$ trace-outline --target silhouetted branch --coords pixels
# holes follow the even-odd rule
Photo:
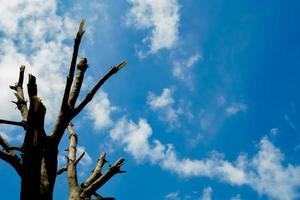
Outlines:
[[[86,96],[80,104],[75,108],[73,113],[73,117],[75,116],[82,111],[82,110],[92,99],[101,86],[113,75],[116,73],[128,63],[126,61],[122,61],[121,63],[116,66],[112,67],[98,82]]]
[[[19,122],[13,121],[8,120],[0,119],[0,124],[5,124],[19,126],[25,128],[25,127],[26,123],[25,125],[24,121]]]
[[[1,159],[11,165],[16,171],[19,175],[20,177],[22,176],[22,172],[21,161],[19,157],[18,156],[7,153],[1,150],[0,151],[0,159]]]

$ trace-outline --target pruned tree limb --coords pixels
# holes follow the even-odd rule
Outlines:
[[[70,190],[76,190],[74,189],[78,187],[77,173],[76,166],[75,161],[76,163],[76,153],[77,141],[77,137],[72,124],[70,123],[67,128],[69,133],[69,138],[70,142],[69,147],[68,162],[67,164],[68,180]]]
[[[28,111],[28,109],[26,101],[24,97],[23,86],[24,75],[25,67],[24,65],[21,65],[19,73],[19,77],[18,81],[14,86],[10,86],[11,89],[15,91],[15,93],[14,93],[17,99],[17,102],[14,102],[19,110],[22,116],[22,121],[25,122],[27,121]]]
[[[88,187],[84,189],[81,195],[81,197],[89,197],[92,195],[108,181],[112,177],[117,174],[126,172],[119,169],[123,165],[124,161],[124,158],[119,158],[114,164],[107,169],[105,173],[101,176]]]
[[[72,117],[76,116],[76,115],[82,111],[82,110],[92,99],[101,86],[113,75],[116,73],[128,63],[126,61],[122,61],[121,63],[116,66],[112,67],[97,83],[92,89],[86,96],[78,106],[74,110],[73,115]]]
[[[71,110],[74,108],[75,104],[80,92],[84,76],[85,73],[88,67],[87,59],[86,58],[82,58],[78,65],[77,64],[76,77],[72,85],[72,88],[69,96],[68,103],[69,106]]]
[[[31,74],[29,74],[29,77],[27,87],[28,93],[30,100],[35,96],[37,96],[37,90],[36,77]]]
[[[66,82],[62,101],[60,111],[57,118],[52,132],[50,136],[50,137],[54,142],[55,145],[58,146],[61,139],[64,133],[64,132],[72,118],[70,116],[70,112],[71,110],[68,104],[70,93],[71,88],[73,81],[75,72],[76,62],[81,41],[82,37],[84,34],[84,21],[83,19],[80,23],[78,31],[76,36],[74,40],[74,43],[72,57],[68,75],[66,79]]]
[[[106,153],[102,152],[104,153],[101,153],[98,160],[95,168],[92,173],[90,177],[87,178],[82,185],[83,187],[87,188],[89,186],[102,175],[102,169],[104,165],[104,164],[108,162],[105,158],[106,157]]]
[[[83,19],[80,23],[80,25],[75,39],[74,42],[72,57],[70,66],[69,71],[69,73],[67,77],[64,93],[62,102],[62,106],[61,108],[62,110],[65,109],[66,104],[67,105],[71,87],[74,77],[75,70],[77,57],[78,55],[79,48],[81,41],[82,37],[84,33],[85,32],[83,28],[84,26],[84,21]]]

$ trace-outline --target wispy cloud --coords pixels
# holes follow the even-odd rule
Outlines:
[[[180,200],[178,192],[174,192],[167,194],[165,197],[166,200]]]
[[[201,198],[199,199],[202,200],[211,200],[212,198],[213,189],[211,187],[207,187],[203,189],[203,193]]]
[[[149,141],[152,134],[152,129],[145,119],[140,119],[137,124],[123,117],[110,132],[110,136],[116,143],[123,144],[126,152],[132,155],[138,162],[149,161],[158,164],[164,169],[184,177],[198,177],[203,176],[213,178],[232,185],[248,185],[261,195],[265,194],[270,197],[283,200],[299,198],[300,176],[300,166],[296,166],[290,163],[284,165],[284,155],[266,137],[262,138],[259,144],[258,152],[250,159],[243,153],[238,156],[235,162],[226,161],[223,156],[218,153],[214,153],[209,157],[202,159],[194,160],[187,158],[179,158],[172,144],[166,145],[157,140]]]
[[[168,123],[170,129],[171,128],[178,127],[180,124],[179,120],[179,116],[183,114],[183,110],[180,106],[176,108],[174,106],[175,101],[174,100],[172,96],[173,92],[171,88],[164,88],[160,96],[155,95],[153,92],[149,92],[147,99],[147,103],[153,111],[157,112],[159,116],[159,119]]]
[[[247,109],[248,108],[246,104],[242,103],[233,103],[233,104],[227,107],[226,109],[226,113],[230,116],[234,115],[240,112],[245,112]]]
[[[179,60],[180,59],[175,59],[173,62],[173,67],[172,72],[173,76],[183,81],[191,87],[192,87],[192,73],[191,68],[198,62],[202,59],[202,55],[198,52],[195,53],[190,55],[187,59],[183,59]]]
[[[135,27],[139,29],[148,29],[152,31],[148,36],[144,38],[143,43],[149,46],[149,50],[145,53],[140,50],[139,55],[141,56],[145,56],[145,54],[151,54],[155,53],[161,49],[169,49],[173,47],[178,39],[178,30],[180,17],[179,14],[179,5],[177,0],[166,0],[162,1],[156,0],[127,0],[132,6],[128,12],[126,19],[127,24]]]

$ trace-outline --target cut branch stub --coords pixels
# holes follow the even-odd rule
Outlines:
[[[29,98],[31,99],[32,97],[37,95],[37,87],[36,80],[35,76],[34,76],[31,74],[29,74],[29,77],[27,86]]]
[[[99,159],[98,160],[95,168],[92,173],[90,177],[86,179],[86,181],[82,184],[85,188],[89,186],[102,175],[102,169],[104,165],[104,164],[108,162],[105,158],[106,157],[106,153],[102,152],[100,155]]]
[[[88,67],[87,59],[86,58],[82,58],[80,62],[78,63],[77,68],[76,77],[73,83],[71,91],[69,96],[68,105],[69,105],[71,110],[74,108],[75,104],[80,92],[86,70]]]

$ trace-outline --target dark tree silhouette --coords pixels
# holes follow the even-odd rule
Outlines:
[[[14,102],[20,112],[22,117],[21,121],[0,120],[0,123],[23,127],[25,134],[22,146],[18,147],[11,146],[4,138],[0,136],[0,145],[2,148],[0,151],[0,158],[12,166],[21,178],[21,190],[20,199],[25,200],[49,200],[53,198],[53,191],[57,175],[67,172],[67,176],[70,194],[69,199],[76,200],[105,199],[109,200],[114,198],[104,198],[95,192],[101,187],[114,175],[125,172],[119,169],[124,162],[124,158],[120,158],[103,173],[102,168],[107,162],[105,153],[101,154],[91,175],[82,184],[78,183],[76,165],[84,155],[84,152],[78,157],[76,157],[77,136],[72,125],[71,120],[79,114],[93,98],[96,93],[103,84],[113,75],[126,65],[125,61],[113,67],[101,78],[84,98],[81,102],[77,102],[80,92],[85,73],[88,67],[87,58],[82,58],[76,66],[77,57],[81,40],[84,34],[84,21],[82,20],[79,27],[74,43],[72,58],[68,75],[66,79],[65,88],[61,104],[60,111],[51,132],[47,134],[44,129],[44,121],[46,109],[38,95],[36,79],[33,75],[29,74],[27,87],[29,99],[29,109],[23,91],[23,83],[25,66],[20,66],[19,79],[15,85],[10,87],[15,93],[17,101]],[[63,168],[58,170],[57,166],[58,146],[67,128],[70,142],[68,150],[67,165]]]

